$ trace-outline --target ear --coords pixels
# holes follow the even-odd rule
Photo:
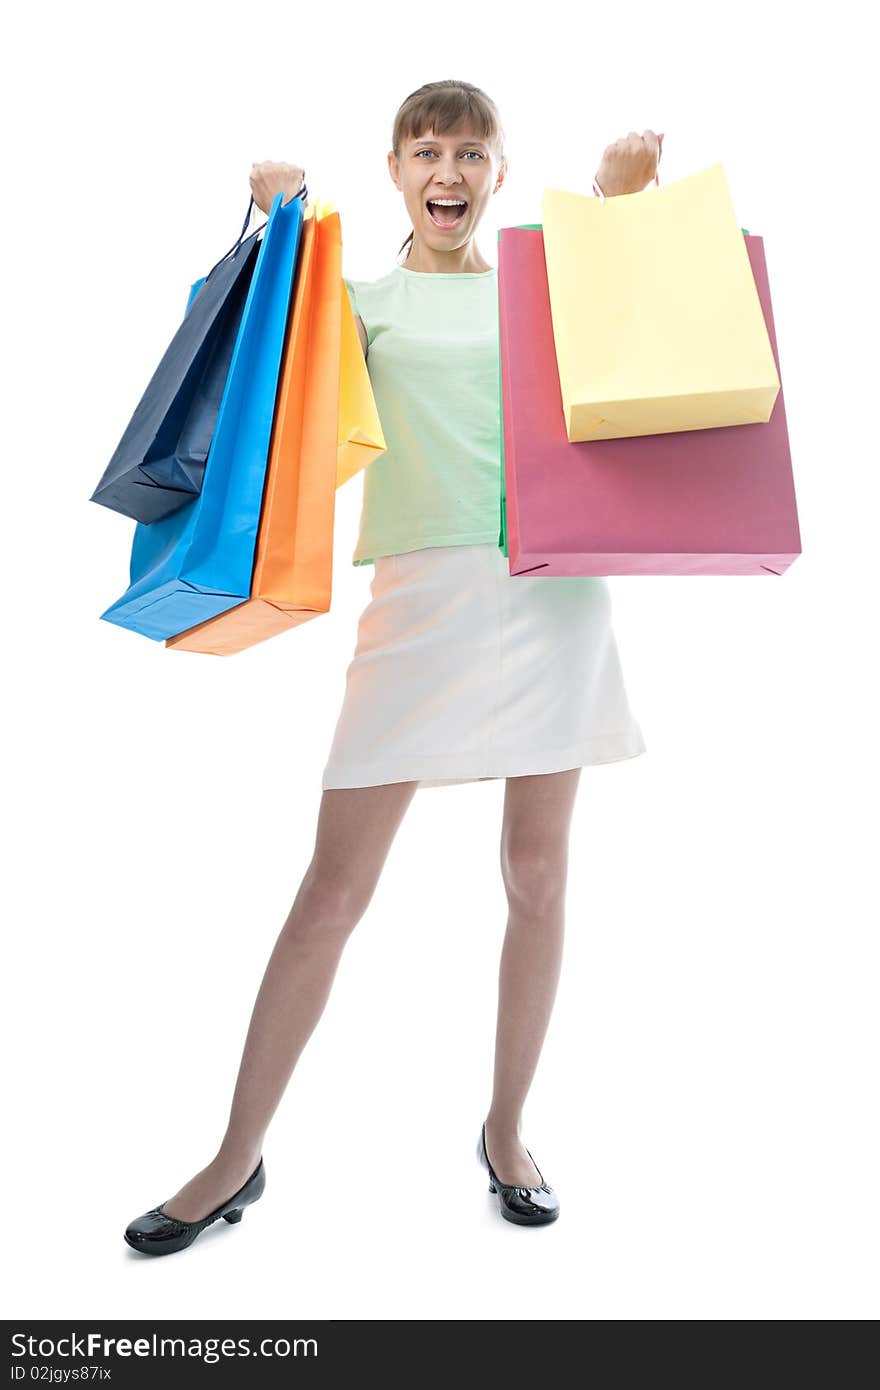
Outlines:
[[[496,178],[496,184],[493,192],[497,192],[502,185],[506,176],[508,165],[507,157],[505,155],[500,164],[498,174]]]
[[[401,192],[399,180],[399,162],[392,149],[388,152],[387,159],[390,176],[396,187]]]

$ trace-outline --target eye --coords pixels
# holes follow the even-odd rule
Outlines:
[[[464,152],[469,155],[475,155],[480,161],[486,157],[481,152],[472,150]],[[417,159],[420,155],[427,154],[431,155],[435,153],[433,150],[427,149],[423,149],[416,152],[415,156]]]

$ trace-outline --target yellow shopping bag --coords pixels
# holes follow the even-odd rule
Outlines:
[[[553,330],[566,430],[569,441],[597,440],[768,422],[781,386],[743,235],[737,220],[721,163],[683,180],[636,194],[601,199],[556,189],[545,189],[542,202],[543,235]]]
[[[343,285],[342,300],[342,324],[339,391],[337,469],[337,489],[387,448],[348,293]]]
[[[341,298],[341,325],[336,488],[341,486],[387,448],[348,293],[344,286]],[[317,219],[321,219],[335,212],[334,201],[326,197],[317,197],[311,206]]]

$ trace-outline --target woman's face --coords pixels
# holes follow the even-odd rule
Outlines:
[[[471,239],[493,193],[502,185],[507,161],[499,162],[495,147],[466,127],[460,132],[438,135],[431,131],[403,143],[400,161],[389,151],[388,160],[391,177],[404,196],[407,209],[418,239],[425,245],[439,251],[457,250]],[[436,199],[463,201],[464,206],[433,206]]]

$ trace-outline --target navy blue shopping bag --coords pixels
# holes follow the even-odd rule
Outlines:
[[[238,241],[204,278],[195,284],[184,316],[145,391],[101,479],[90,500],[144,523],[151,523],[187,505],[201,489],[207,457],[256,261],[260,228],[243,240],[253,205],[252,197]]]

